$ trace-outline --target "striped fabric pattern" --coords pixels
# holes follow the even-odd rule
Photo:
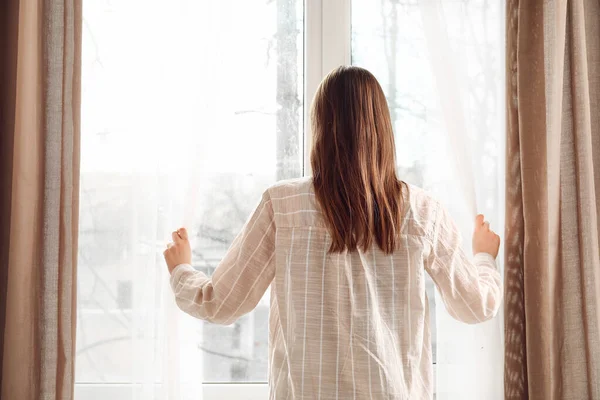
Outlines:
[[[451,315],[461,321],[474,324],[492,318],[497,312],[502,300],[501,278],[492,255],[483,254],[468,258],[462,248],[458,229],[443,207],[420,189],[413,186],[405,194],[405,213],[397,251],[387,256],[375,246],[367,251],[328,253],[331,238],[316,203],[311,178],[280,182],[266,191],[259,205],[234,242],[211,278],[187,265],[180,265],[172,272],[171,283],[178,306],[192,316],[215,323],[230,324],[256,306],[267,289],[271,287],[269,326],[269,380],[270,399],[433,399],[432,358],[428,302],[425,290],[425,271],[431,275]]]

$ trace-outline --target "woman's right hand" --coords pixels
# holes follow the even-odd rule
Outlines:
[[[500,237],[493,231],[490,228],[489,222],[485,222],[484,216],[480,214],[476,218],[472,246],[474,254],[483,253],[487,253],[496,258],[498,254],[500,243]]]

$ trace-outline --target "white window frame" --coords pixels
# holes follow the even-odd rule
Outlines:
[[[310,112],[312,100],[321,81],[330,71],[341,65],[349,65],[351,61],[351,0],[305,0],[304,9],[304,24],[305,28],[304,37],[304,125],[304,175],[311,175],[310,150],[312,146],[312,138],[310,126]]]

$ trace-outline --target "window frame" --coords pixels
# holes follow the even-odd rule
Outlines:
[[[351,0],[304,0],[304,133],[304,176],[311,175],[310,152],[313,137],[310,133],[310,111],[312,100],[320,83],[328,72],[341,65],[347,65],[351,64],[352,38],[351,13]]]

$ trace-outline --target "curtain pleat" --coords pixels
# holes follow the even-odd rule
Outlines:
[[[17,46],[18,26],[17,22],[18,14],[18,0],[5,0],[0,3],[0,148],[0,360],[4,360],[4,334],[6,323],[6,314],[8,275],[8,265],[10,234],[10,226],[9,222],[12,201],[10,189],[12,185],[13,165],[13,155],[12,151],[14,142],[15,114],[15,104],[14,100],[16,92]],[[3,375],[0,373],[0,394],[4,382]]]
[[[506,106],[507,110],[506,137],[506,174],[505,247],[505,302],[504,306],[505,320],[505,399],[518,399],[523,397],[527,390],[527,379],[525,333],[525,305],[523,259],[524,236],[520,146],[519,134],[519,120],[517,70],[518,48],[517,44],[519,23],[518,0],[507,0],[506,25]]]

